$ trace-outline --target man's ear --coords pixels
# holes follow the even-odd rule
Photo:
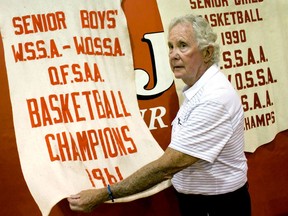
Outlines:
[[[212,59],[214,51],[214,47],[213,46],[209,46],[207,47],[203,50],[203,54],[204,62],[206,63],[210,62],[211,58]]]

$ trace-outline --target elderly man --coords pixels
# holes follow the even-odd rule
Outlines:
[[[175,77],[182,80],[186,85],[183,91],[185,100],[181,106],[173,123],[171,142],[162,156],[158,159],[146,165],[125,179],[106,188],[85,190],[68,198],[71,210],[82,211],[90,211],[96,206],[110,199],[115,199],[137,193],[147,189],[167,179],[172,179],[172,185],[176,189],[180,207],[181,215],[210,216],[249,216],[251,211],[249,194],[247,186],[247,164],[244,152],[244,131],[243,120],[244,116],[241,102],[236,92],[217,65],[219,58],[219,46],[216,42],[217,35],[213,31],[205,19],[199,16],[187,15],[173,19],[170,24],[168,40],[170,65]]]

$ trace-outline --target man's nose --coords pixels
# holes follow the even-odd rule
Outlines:
[[[179,50],[177,49],[172,49],[171,51],[170,49],[170,54],[169,55],[171,59],[179,59],[180,55],[179,54]]]

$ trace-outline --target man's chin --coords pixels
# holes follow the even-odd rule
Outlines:
[[[176,72],[176,74],[174,71],[174,77],[177,79],[181,79],[182,78],[181,74]]]

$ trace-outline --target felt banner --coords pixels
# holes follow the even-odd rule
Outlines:
[[[245,133],[245,151],[250,152],[254,152],[260,146],[273,140],[276,134],[288,128],[287,96],[288,74],[287,76],[288,66],[287,56],[285,52],[288,46],[286,39],[288,35],[287,29],[288,25],[288,2],[284,0],[274,1],[255,0],[251,1],[237,0],[171,0],[168,5],[166,0],[157,0],[158,6],[166,37],[167,39],[167,30],[170,20],[176,16],[192,13],[205,17],[218,35],[218,39],[221,49],[221,56],[219,66],[221,70],[225,73],[230,81],[238,92],[242,102],[245,113],[244,125]],[[180,95],[183,85],[181,81],[176,80],[177,91]]]
[[[61,1],[4,0],[0,2],[0,25],[5,57],[17,144],[23,175],[31,192],[43,215],[48,215],[52,207],[63,198],[87,188],[101,188],[119,181],[126,177],[144,165],[156,159],[163,154],[163,150],[154,139],[140,114],[136,94],[135,75],[133,64],[132,55],[126,19],[121,7],[121,1],[79,1],[75,0]],[[116,200],[120,202],[130,201],[156,193],[170,186],[170,182],[166,181],[142,193]]]

